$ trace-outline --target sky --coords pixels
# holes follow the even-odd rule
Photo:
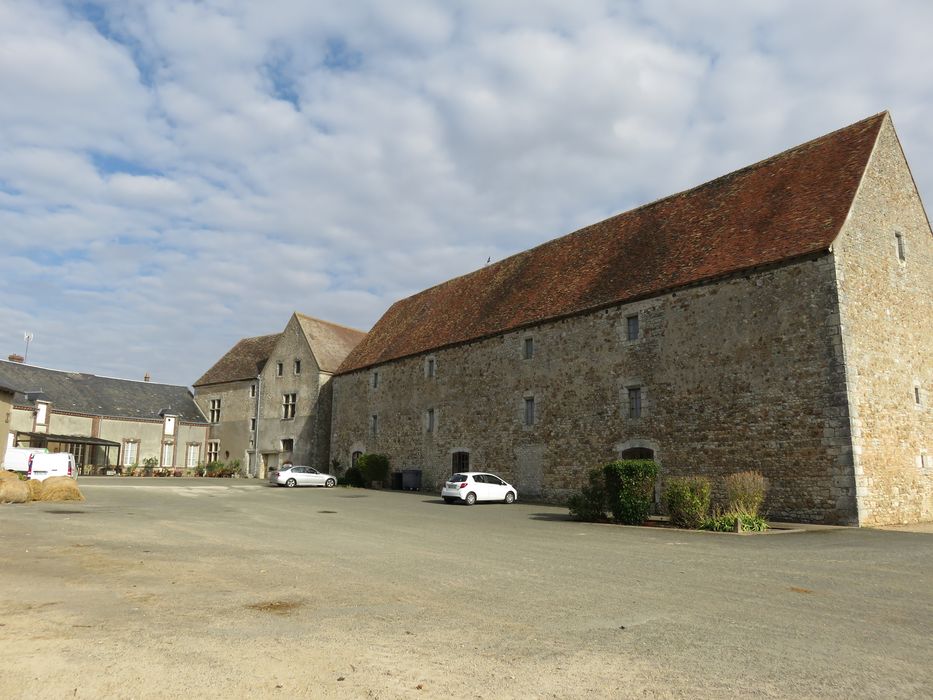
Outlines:
[[[596,0],[351,1],[279,0],[111,0],[82,2],[0,0],[0,356],[25,352],[24,333],[35,334],[28,351],[29,364],[127,378],[190,385],[241,337],[280,332],[293,310],[366,331],[400,298],[622,211],[693,186],[886,109],[890,110],[923,200],[933,206],[933,4],[927,0],[808,0],[607,2]]]

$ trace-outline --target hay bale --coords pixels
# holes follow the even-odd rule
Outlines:
[[[16,472],[5,470],[0,470],[0,481],[9,480],[19,480],[19,476]]]
[[[25,482],[29,489],[30,493],[30,500],[35,501],[40,501],[43,487],[43,482],[35,479],[31,479]]]
[[[26,483],[18,479],[14,480],[0,480],[0,503],[23,503],[30,501],[30,489]]]
[[[75,479],[68,477],[50,477],[45,479],[42,485],[41,490],[40,500],[45,502],[52,501],[84,501],[85,499],[80,490]]]

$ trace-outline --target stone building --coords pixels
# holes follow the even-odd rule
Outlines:
[[[140,466],[146,458],[155,458],[161,469],[195,468],[204,461],[208,426],[187,387],[104,377],[84,373],[53,370],[15,362],[0,361],[0,383],[16,387],[5,443],[12,446],[46,448],[53,452],[72,452],[82,474],[100,474]]]
[[[515,483],[521,495],[560,500],[582,484],[588,470],[618,457],[651,456],[661,464],[662,480],[674,475],[708,474],[718,486],[727,474],[749,469],[761,471],[772,484],[766,505],[772,518],[826,523],[877,524],[933,519],[933,342],[933,236],[889,115],[885,112],[692,189],[610,218],[396,302],[342,364],[335,378],[331,455],[347,463],[358,452],[386,452],[394,469],[422,468],[426,485],[438,487],[453,470],[492,470]]]
[[[261,478],[284,461],[327,468],[328,463],[332,396],[331,376],[366,333],[294,312],[282,333],[242,339],[194,384],[196,401],[210,421],[209,460],[240,459],[250,474]]]

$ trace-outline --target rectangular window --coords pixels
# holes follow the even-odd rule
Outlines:
[[[376,370],[372,374],[372,386],[373,388],[377,388],[379,384],[379,374]]]
[[[251,432],[255,432],[256,428],[256,419],[257,418],[254,417],[250,418],[250,430]]]
[[[139,442],[124,442],[123,466],[131,466],[136,464],[138,460],[138,454]]]
[[[637,314],[626,318],[627,326],[627,339],[630,341],[637,340],[639,336],[639,318]]]
[[[175,433],[176,417],[167,415],[164,417],[164,421],[163,434],[167,437],[174,436]]]
[[[294,419],[296,411],[296,393],[283,394],[283,414],[282,412],[283,419]]]
[[[207,442],[207,462],[215,462],[218,460],[219,450],[219,441],[214,440]]]
[[[524,359],[528,360],[533,358],[534,354],[534,342],[533,338],[524,338],[523,353]]]
[[[36,401],[36,425],[47,425],[48,419],[48,403],[46,402]]]
[[[256,395],[257,388],[255,384],[250,385],[250,397],[255,399]]]
[[[524,398],[524,422],[527,427],[535,424],[536,417],[535,412],[535,401],[534,397]]]
[[[186,461],[185,466],[188,468],[192,468],[197,467],[200,449],[200,444],[188,444],[186,447]]]
[[[301,360],[299,359],[295,359],[294,362],[294,374],[298,376],[301,372]]]
[[[431,433],[434,431],[435,423],[435,412],[433,408],[427,410],[427,432]]]
[[[920,387],[918,386],[914,386],[914,393],[915,403],[918,405],[922,404],[921,403],[921,396]]]
[[[378,416],[374,414],[375,415],[371,415],[371,434],[375,437],[378,433]]]
[[[211,399],[210,404],[209,419],[211,423],[217,423],[220,421],[221,413],[221,399]]]
[[[426,374],[428,378],[435,378],[435,359],[430,357],[427,361],[426,370]]]
[[[290,438],[286,438],[281,440],[281,450],[284,452],[292,452],[294,448],[294,440]]]
[[[174,449],[174,445],[171,443],[164,443],[162,451],[162,459],[161,466],[165,467],[169,467],[173,466]]]
[[[903,262],[906,260],[906,248],[904,239],[902,234],[898,232],[899,233],[895,233],[897,255],[899,260]]]
[[[276,375],[279,377],[283,376],[283,363],[281,362],[277,362],[276,365]]]
[[[630,387],[628,390],[628,412],[629,418],[640,418],[642,413],[641,392],[641,387]]]

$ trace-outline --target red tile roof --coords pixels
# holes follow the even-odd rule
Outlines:
[[[388,361],[562,317],[657,294],[686,285],[827,250],[835,238],[848,213],[886,113],[882,113],[694,188],[618,215],[396,302],[341,365],[339,373],[347,373]]]
[[[192,385],[195,387],[251,379],[257,377],[282,333],[246,338],[239,341],[199,379]]]

